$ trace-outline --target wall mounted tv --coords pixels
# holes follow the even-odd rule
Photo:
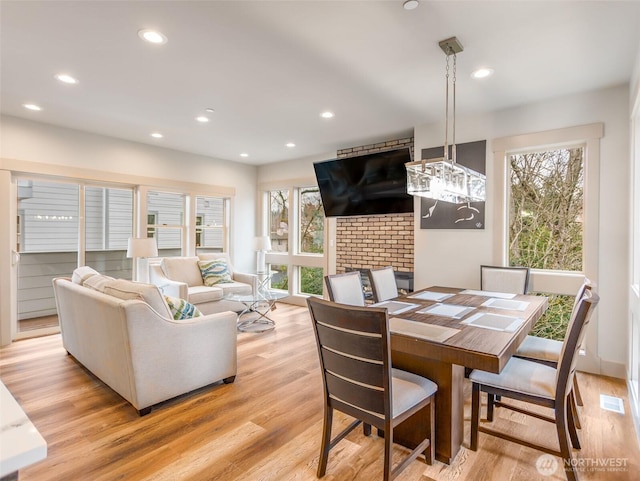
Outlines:
[[[360,156],[313,163],[326,217],[367,215],[414,212],[414,204],[413,197],[406,193],[406,170],[404,164],[411,161],[411,153],[409,148],[380,152]]]

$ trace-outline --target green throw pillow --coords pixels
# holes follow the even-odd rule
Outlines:
[[[213,260],[201,260],[197,262],[199,266],[203,280],[204,285],[210,287],[220,283],[228,283],[233,282],[226,259],[215,259]]]
[[[183,299],[178,298],[164,295],[166,301],[174,320],[178,320],[189,319],[194,317],[198,317],[202,316],[202,314],[197,307],[193,304]]]

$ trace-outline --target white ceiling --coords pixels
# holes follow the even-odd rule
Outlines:
[[[415,125],[444,120],[444,55],[437,42],[456,35],[465,48],[458,56],[457,113],[496,110],[566,94],[628,83],[640,40],[640,1],[425,1],[414,11],[403,10],[401,1],[1,1],[0,107],[5,114],[213,157],[258,165],[283,160],[300,158],[411,134]],[[136,33],[143,28],[157,28],[169,38],[165,46],[156,46],[141,42]],[[492,66],[496,75],[481,81],[470,79],[471,71],[481,66]],[[80,79],[76,86],[61,84],[53,76],[63,71]],[[200,124],[193,119],[209,107],[215,109],[208,124]],[[28,102],[38,103],[44,110],[32,113],[21,106]],[[335,112],[335,118],[326,121],[318,115],[327,109]],[[150,138],[152,130],[165,134],[161,140]],[[289,141],[297,143],[295,149],[284,146]]]

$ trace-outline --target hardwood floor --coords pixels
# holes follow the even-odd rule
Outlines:
[[[140,418],[135,409],[79,365],[62,347],[59,335],[20,341],[0,350],[0,377],[48,442],[48,459],[20,471],[21,481],[78,480],[106,481],[123,480],[197,480],[256,481],[315,480],[322,427],[321,381],[315,343],[306,309],[280,303],[273,315],[278,327],[262,334],[238,333],[239,371],[235,383],[211,386],[154,407],[150,415]],[[633,427],[625,381],[580,373],[580,383],[585,404],[581,411],[583,448],[575,454],[583,465],[580,480],[636,480],[640,471],[640,452]],[[398,481],[565,480],[562,471],[545,477],[536,470],[536,462],[542,453],[481,434],[478,452],[469,451],[470,387],[465,385],[465,445],[450,467],[437,461],[430,467],[421,459],[415,461],[398,477]],[[359,428],[331,451],[325,481],[369,481],[382,478],[383,440],[374,436],[366,438]],[[499,408],[494,426],[556,447],[555,426]],[[599,409],[599,393],[625,398],[625,416]],[[614,462],[627,463],[614,473],[593,463]],[[338,413],[334,422],[334,432],[350,420]],[[396,455],[403,454],[401,447],[395,447]]]

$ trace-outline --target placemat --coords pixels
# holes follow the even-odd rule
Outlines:
[[[389,324],[391,332],[436,342],[443,342],[459,332],[461,330],[432,324],[428,324],[395,317],[390,319]]]

